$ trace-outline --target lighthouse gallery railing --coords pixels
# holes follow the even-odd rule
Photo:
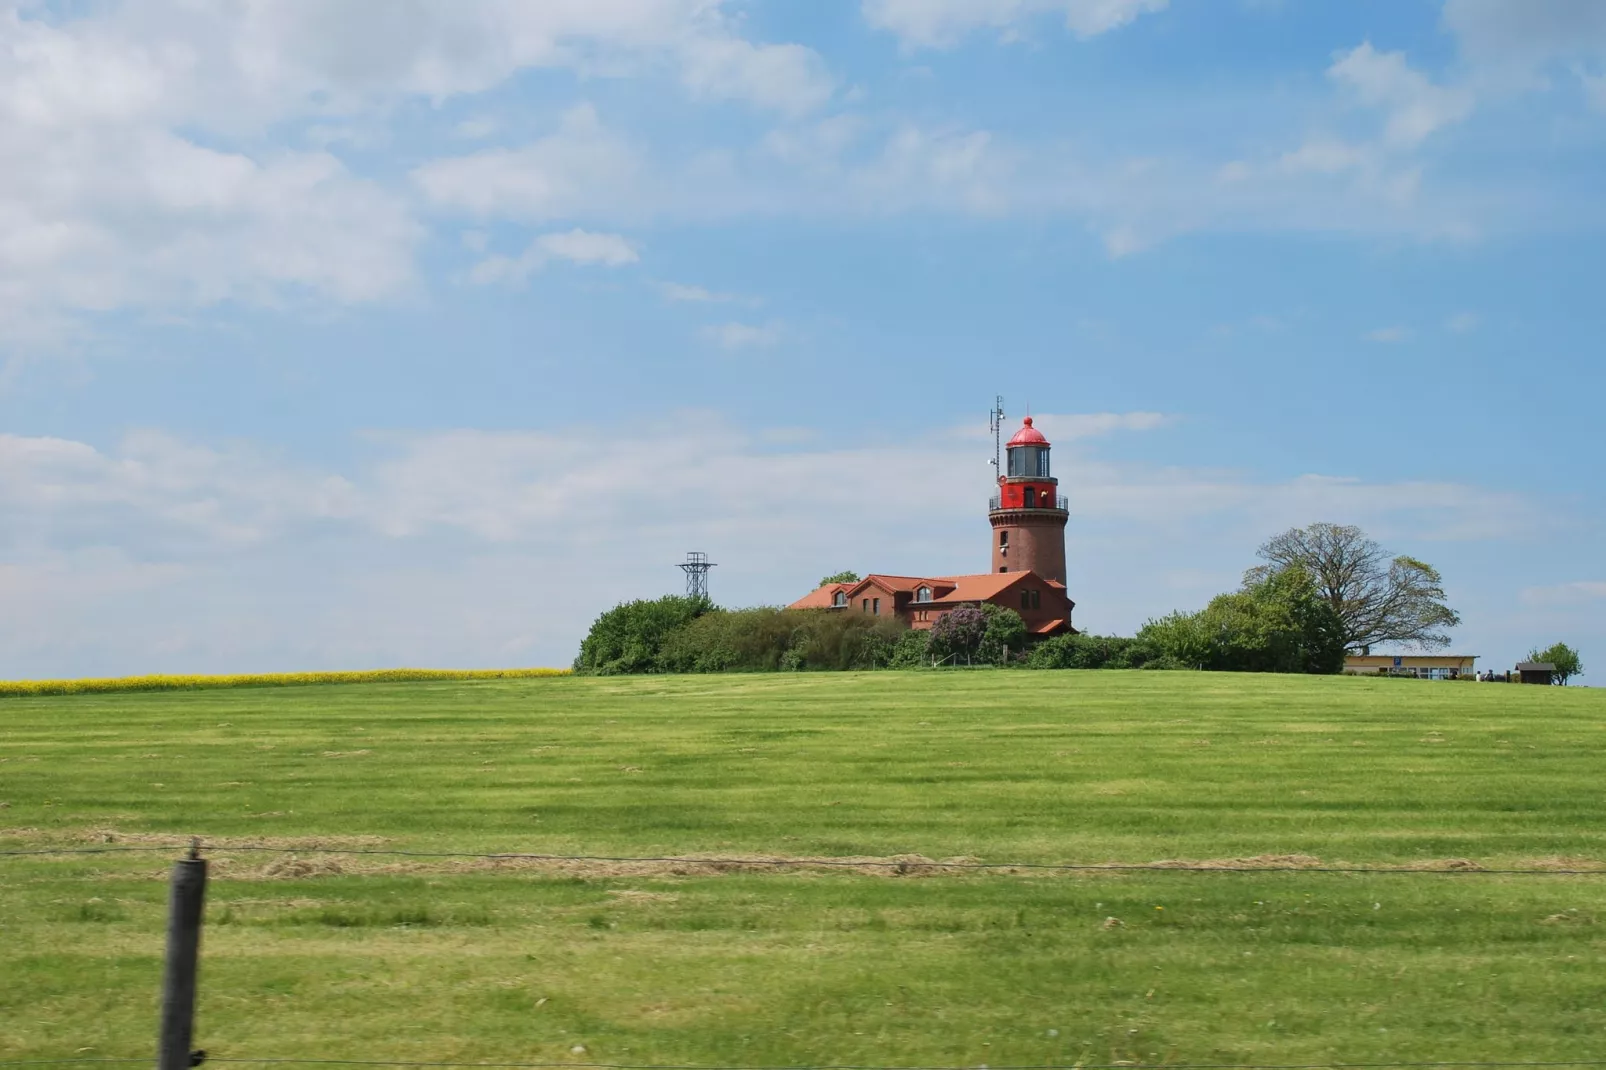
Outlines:
[[[1003,509],[1032,509],[1042,511],[1068,512],[1066,499],[1060,495],[1057,501],[1040,501],[1034,505],[1017,505],[1003,506],[1001,496],[995,496],[990,497],[990,510],[995,511]]]

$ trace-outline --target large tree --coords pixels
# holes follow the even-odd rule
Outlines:
[[[1268,563],[1249,570],[1245,577],[1246,587],[1258,584],[1277,572],[1294,567],[1307,573],[1320,596],[1332,606],[1342,624],[1345,649],[1366,652],[1372,645],[1392,642],[1425,648],[1446,647],[1451,640],[1445,630],[1460,623],[1459,615],[1446,604],[1440,573],[1430,565],[1410,556],[1392,556],[1356,526],[1317,523],[1282,533],[1261,546],[1257,555]]]
[[[1532,662],[1547,663],[1554,665],[1552,673],[1553,681],[1564,686],[1572,676],[1583,675],[1583,668],[1578,651],[1566,644],[1559,642],[1543,650],[1534,650],[1530,652],[1528,660]]]

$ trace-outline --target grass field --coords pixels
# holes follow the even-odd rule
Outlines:
[[[1606,1059],[1606,875],[1490,875],[1471,867],[1606,868],[1606,692],[1449,683],[1157,673],[950,673],[443,682],[0,699],[0,851],[60,846],[143,846],[204,836],[215,867],[204,950],[199,1042],[216,1056],[723,1064],[1341,1063],[1420,1060]],[[147,1056],[153,1042],[167,853],[0,858],[0,1059]],[[670,863],[542,863],[335,854],[340,849],[841,859],[899,857],[1037,862],[1262,861],[1404,867],[1408,872],[945,872],[935,875],[793,867],[764,872]]]

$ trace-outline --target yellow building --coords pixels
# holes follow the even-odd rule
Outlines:
[[[1462,677],[1475,677],[1475,655],[1378,655],[1366,654],[1362,655],[1346,655],[1343,673],[1355,675],[1386,675],[1436,679],[1454,679]]]

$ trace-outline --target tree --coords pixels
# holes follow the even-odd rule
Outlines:
[[[818,586],[823,587],[839,583],[857,583],[861,577],[854,571],[843,571],[823,577]]]
[[[970,606],[961,606],[940,617],[931,628],[928,648],[931,654],[941,659],[953,656],[969,659],[975,655],[985,637],[987,629],[987,617],[981,610]]]
[[[1302,569],[1288,568],[1269,575],[1239,591],[1218,595],[1199,613],[1176,613],[1148,623],[1139,633],[1138,640],[1171,664],[1225,671],[1329,674],[1342,670],[1344,651],[1341,621]]]
[[[1015,610],[985,602],[981,607],[986,623],[983,638],[978,648],[978,657],[984,662],[1001,663],[1011,654],[1020,655],[1026,645],[1026,628],[1023,619]]]
[[[1547,663],[1554,665],[1552,677],[1555,682],[1564,686],[1571,677],[1584,675],[1584,671],[1578,652],[1566,644],[1558,642],[1543,650],[1530,651],[1528,661]]]
[[[1451,641],[1445,630],[1460,624],[1459,615],[1446,605],[1440,573],[1425,562],[1406,556],[1391,557],[1357,526],[1320,523],[1290,530],[1262,544],[1257,555],[1268,563],[1245,573],[1245,588],[1250,588],[1282,570],[1296,568],[1308,575],[1320,597],[1332,607],[1341,622],[1345,650],[1365,652],[1374,644],[1394,642],[1425,648],[1444,647]]]
[[[618,605],[599,616],[583,641],[573,667],[578,673],[603,675],[660,672],[659,653],[666,639],[681,627],[715,609],[709,599],[670,595],[656,600],[638,600]]]

